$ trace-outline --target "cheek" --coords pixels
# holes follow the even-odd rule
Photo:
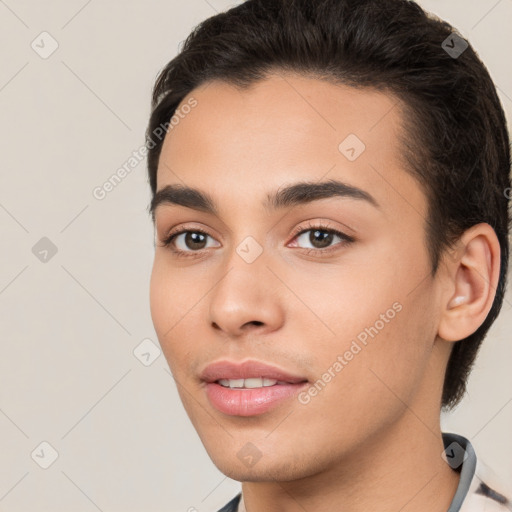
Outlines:
[[[157,251],[153,265],[150,282],[150,309],[153,322],[158,335],[164,337],[159,340],[163,342],[168,337],[173,337],[174,329],[194,306],[198,299],[196,294],[200,293],[201,287],[199,280],[193,280],[197,286],[189,286],[193,276],[181,269],[174,268],[169,264],[168,259],[161,251]]]
[[[169,269],[167,269],[162,257],[155,255],[155,259],[151,275],[150,284],[150,306],[151,316],[156,333],[165,356],[170,364],[177,359],[175,344],[171,341],[176,338],[176,334],[179,330],[180,324],[180,316],[182,319],[186,312],[181,310],[184,302],[181,289],[172,277],[174,273]]]
[[[425,278],[428,273],[428,261],[419,255],[420,260],[400,261],[383,252],[373,255],[378,267],[364,264],[350,266],[350,272],[341,271],[338,276],[322,277],[309,276],[302,283],[303,289],[309,289],[308,303],[315,304],[315,311],[333,333],[316,340],[314,351],[316,376],[329,381],[328,371],[337,375],[321,393],[327,401],[345,406],[364,415],[389,400],[400,404],[394,393],[405,400],[411,397],[424,375],[435,334],[434,304],[430,280]]]
[[[161,347],[172,373],[181,379],[194,360],[194,350],[202,350],[197,346],[201,339],[198,335],[198,329],[201,322],[200,315],[205,313],[200,306],[200,300],[205,294],[208,289],[208,284],[201,276],[193,275],[189,272],[171,267],[163,254],[156,254],[150,280],[150,309],[152,321]],[[194,282],[196,286],[190,286],[190,282]]]
[[[155,255],[155,259],[152,270],[150,281],[150,310],[153,323],[161,343],[162,341],[161,334],[163,334],[164,322],[168,311],[172,311],[172,296],[168,293],[167,282],[167,277],[163,271],[162,265],[159,261],[158,255]]]
[[[379,314],[387,311],[369,304],[373,313],[367,317],[367,326],[338,336],[329,344],[323,344],[316,352],[316,379],[314,386],[318,390],[315,395],[302,401],[295,418],[301,424],[305,438],[318,438],[318,431],[329,432],[329,436],[338,439],[341,446],[354,446],[395,422],[404,412],[406,403],[411,403],[422,382],[428,362],[429,349],[425,334],[411,329],[412,322],[410,304],[403,304],[403,308],[387,323],[379,324]]]
[[[374,325],[381,315],[390,310],[388,317],[393,318],[396,312],[393,308],[394,303],[401,300],[399,282],[404,280],[397,278],[396,262],[389,261],[382,255],[373,253],[373,258],[358,253],[357,257],[345,259],[343,263],[335,266],[319,265],[289,270],[284,280],[293,284],[293,290],[300,299],[301,303],[291,296],[289,304],[294,310],[295,320],[299,325],[314,322],[321,330],[322,345],[327,351],[334,346],[341,351],[344,347],[343,340],[347,340]],[[304,304],[309,310],[305,316]],[[325,330],[318,320],[327,328]],[[336,340],[341,340],[341,345]]]

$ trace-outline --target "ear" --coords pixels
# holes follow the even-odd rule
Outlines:
[[[464,339],[476,331],[484,321],[492,306],[496,293],[500,269],[500,246],[495,232],[489,224],[481,223],[468,229],[460,238],[457,248],[447,263],[449,284],[442,298],[444,307],[441,313],[438,334],[441,338],[447,341],[456,341]]]

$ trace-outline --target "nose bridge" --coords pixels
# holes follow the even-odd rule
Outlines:
[[[275,328],[282,315],[282,306],[275,291],[275,276],[267,269],[268,255],[264,247],[253,236],[246,236],[242,241],[232,247],[230,255],[226,261],[225,267],[226,271],[212,291],[210,302],[210,321],[226,332],[239,333],[242,326],[250,322],[257,322]],[[268,291],[274,289],[274,294]]]
[[[216,288],[216,295],[224,295],[227,300],[230,297],[237,300],[240,304],[256,300],[268,286],[267,282],[272,276],[266,266],[268,262],[267,254],[263,246],[253,236],[246,236],[241,242],[234,244],[230,251],[231,253],[225,263],[226,272]]]

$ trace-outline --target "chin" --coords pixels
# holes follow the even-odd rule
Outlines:
[[[309,464],[306,459],[296,460],[296,453],[278,453],[269,450],[268,455],[262,452],[259,459],[254,462],[249,459],[244,462],[244,451],[239,458],[238,454],[228,457],[225,452],[214,453],[211,451],[207,451],[215,466],[225,475],[234,480],[242,482],[283,482],[296,480],[310,476],[323,469],[320,467],[311,467],[316,464]]]
[[[288,465],[276,464],[263,464],[261,461],[252,468],[245,468],[238,463],[232,463],[225,461],[219,463],[213,462],[223,474],[232,479],[241,482],[270,482],[287,481],[296,480],[304,475],[294,474]]]

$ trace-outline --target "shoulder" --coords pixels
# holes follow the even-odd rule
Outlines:
[[[479,457],[477,459],[475,471],[466,497],[459,512],[512,512],[512,494],[511,489],[507,488],[486,463]]]

